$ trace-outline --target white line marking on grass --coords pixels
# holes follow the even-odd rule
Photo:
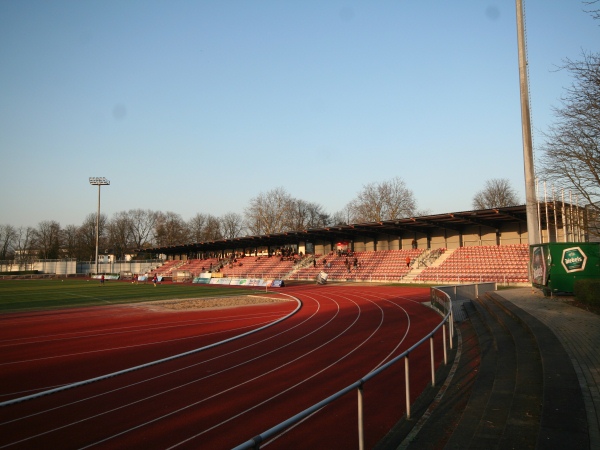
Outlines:
[[[79,294],[68,292],[62,292],[62,294],[70,295],[75,297],[86,298],[92,299],[95,300],[103,301],[109,304],[111,304],[113,303],[105,299],[93,296]]]

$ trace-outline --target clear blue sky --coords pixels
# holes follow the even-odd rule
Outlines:
[[[508,178],[525,202],[515,12],[514,1],[262,1],[4,0],[0,4],[0,224],[35,227],[42,219],[77,225],[96,210],[97,188],[89,185],[89,176],[105,176],[112,184],[102,189],[102,212],[111,217],[116,212],[137,208],[176,212],[187,220],[199,212],[219,216],[231,211],[242,213],[251,197],[281,186],[293,197],[321,204],[331,215],[344,207],[366,184],[401,177],[415,194],[419,209],[434,213],[470,210],[473,196],[490,178]],[[526,7],[534,148],[540,145],[569,79],[567,73],[555,70],[564,58],[578,59],[583,51],[600,51],[600,23],[584,12],[585,5],[578,0],[527,0]]]

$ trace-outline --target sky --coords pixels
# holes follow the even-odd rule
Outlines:
[[[319,204],[330,214],[340,211],[369,183],[379,183],[400,177],[414,194],[419,210],[431,214],[471,210],[473,196],[491,179],[506,178],[525,203],[515,2],[495,0],[296,1],[266,0],[82,0],[4,0],[0,6],[0,225],[37,226],[40,221],[55,220],[62,226],[79,225],[97,209],[98,187],[89,185],[89,177],[106,177],[111,184],[101,188],[101,211],[110,218],[116,213],[137,208],[176,213],[187,221],[198,213],[220,216],[230,212],[243,213],[251,199],[281,186],[294,198]],[[578,0],[529,0],[525,2],[533,143],[536,156],[571,78],[559,68],[566,58],[581,59],[582,52],[599,52],[600,24],[584,11],[587,6]]]

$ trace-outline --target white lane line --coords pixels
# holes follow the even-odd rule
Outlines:
[[[333,363],[329,366],[314,374],[310,377],[300,382],[296,385],[289,388],[273,397],[274,398],[299,385],[307,381],[311,378],[315,376],[333,366],[343,359],[345,358],[355,351],[371,338],[377,331],[376,329],[372,334],[368,337],[359,345],[353,350],[349,352],[344,356],[337,361]],[[336,339],[340,336],[344,334],[347,330],[353,326],[360,316],[360,313],[355,320],[355,322],[337,336],[336,336],[329,341],[323,344],[317,348],[308,353],[297,358],[296,359],[297,360],[311,353],[321,347]],[[179,411],[186,409],[195,405],[196,404],[206,401],[217,396],[221,394],[221,392],[210,397],[195,403],[195,404],[189,405],[177,411],[174,411],[162,417],[163,418],[176,413]],[[107,438],[103,441],[99,441],[98,443],[103,442],[112,438],[143,426],[161,419],[161,417],[154,419],[146,424],[142,424],[135,427],[130,430],[126,430],[112,437]],[[173,388],[163,392],[164,393],[168,392],[172,390],[177,389],[181,387],[184,387],[192,383],[203,380],[212,376],[216,376],[224,371],[212,374],[208,376],[191,382],[184,385]],[[271,370],[255,378],[256,379],[260,378],[260,377],[279,369],[296,361],[293,360],[277,368]],[[247,380],[246,382],[242,383],[237,386],[232,387],[222,392],[223,393],[236,388],[253,380]],[[260,358],[258,357],[242,363],[233,367],[229,368],[225,370],[231,370],[243,364],[245,364],[255,359]],[[149,399],[161,394],[163,393],[159,393],[146,398]],[[106,411],[98,415],[106,414],[115,410],[110,410],[112,411]],[[141,399],[137,401],[130,404],[134,404],[144,400],[145,399]],[[124,405],[115,409],[120,409],[130,405]],[[233,420],[236,416],[229,419],[223,423]],[[98,416],[94,416],[82,420],[88,420]],[[260,356],[261,357],[265,356],[272,352],[267,353]],[[54,430],[50,430],[42,434],[46,434]],[[71,426],[68,424],[60,428]],[[246,412],[258,406],[257,404],[256,406],[246,411]],[[199,434],[204,433],[210,430],[206,430]],[[294,342],[291,342],[285,346],[290,345]],[[310,333],[311,334],[317,331],[318,329]],[[245,412],[243,412],[237,415],[239,416]],[[356,302],[353,302],[357,307]],[[323,325],[324,327],[327,323]],[[303,338],[307,336],[306,334]],[[298,340],[302,339],[300,337]],[[252,345],[259,344],[257,343]],[[237,350],[241,351],[242,349]],[[332,318],[330,321],[334,319]]]
[[[67,333],[45,335],[1,341],[0,342],[10,342],[7,344],[0,344],[0,348],[11,347],[40,343],[46,343],[76,339],[78,340],[95,337],[131,333],[140,333],[164,329],[185,327],[235,321],[239,321],[272,316],[281,316],[281,313],[273,313],[269,314],[261,314],[242,316],[238,318],[215,320],[200,319],[195,321],[166,322],[165,324],[157,324],[144,326],[140,325],[128,327],[109,328],[104,332],[98,332],[94,333],[90,330]],[[22,341],[27,339],[37,339],[35,340],[28,340],[25,342],[13,342],[16,341]],[[93,333],[91,334],[83,334],[85,333]]]
[[[6,425],[15,422],[34,416],[50,412],[69,406],[80,403],[131,387],[161,378],[211,362],[229,356],[278,337],[287,333],[309,321],[318,314],[321,308],[317,308],[313,314],[294,326],[276,334],[251,344],[197,363],[186,366],[152,377],[141,380],[137,382],[85,398],[41,411],[0,423],[0,426]],[[327,325],[327,323],[318,328],[317,330]],[[201,382],[204,379],[196,380]],[[299,339],[291,343],[301,340]],[[208,378],[213,375],[209,375]]]
[[[393,295],[386,297],[377,296],[373,294],[368,294],[372,297],[389,302],[399,307],[406,315],[408,319],[408,324],[404,334],[392,352],[368,373],[371,373],[386,362],[393,357],[394,352],[399,348],[406,338],[410,329],[410,316],[406,310],[398,305],[394,300],[399,299],[417,303],[421,303],[419,301],[405,297],[400,297]],[[300,421],[284,430],[284,431],[261,443],[261,448],[268,446],[309,419],[327,407],[325,405],[324,407],[314,412]],[[363,298],[370,301],[367,297]]]
[[[146,397],[95,415],[84,418],[44,432],[39,433],[5,445],[0,448],[3,448],[14,445],[72,426],[113,412],[153,398],[204,380],[244,365],[279,350],[278,348],[271,351],[223,370],[169,389]],[[7,425],[17,421],[43,413],[48,412],[67,406],[79,403],[84,400],[80,400],[73,402],[41,412],[37,412],[33,414],[1,423],[0,426]],[[316,332],[320,329],[324,327],[336,317],[337,312],[330,320],[316,329],[312,332],[297,339],[281,347],[283,348],[305,338],[309,335]],[[287,333],[290,330],[286,330],[278,334],[264,340],[229,353],[232,354],[275,337],[281,334]],[[112,392],[142,383],[147,381],[165,376],[163,373],[162,375],[131,384],[131,385],[119,388],[108,392]],[[185,368],[181,368],[169,373],[174,373],[209,361],[205,361]],[[314,314],[303,322],[297,324],[293,329],[317,315],[318,309]],[[201,402],[208,400],[220,394],[219,393],[200,401]],[[104,393],[87,398],[89,399],[107,394]],[[217,359],[229,355],[221,355],[212,359]],[[234,388],[230,388],[224,392]]]
[[[210,345],[188,351],[147,363],[136,366],[83,381],[72,383],[63,387],[53,389],[36,394],[7,401],[0,403],[0,407],[7,406],[16,403],[61,391],[117,376],[151,366],[176,359],[212,348],[235,340],[257,332],[272,326],[294,315],[301,307],[301,301],[287,294],[283,294],[297,301],[297,308],[286,316],[278,320],[272,322],[264,326]]]
[[[372,338],[374,334],[378,331],[379,327],[377,327],[369,336],[353,349],[338,359],[327,366],[301,381],[289,387],[267,399],[219,423],[169,447],[166,449],[170,450],[186,443],[235,419],[253,410],[294,389],[333,367],[356,351]],[[359,308],[359,313],[355,321],[347,329],[331,340],[328,343],[335,339],[336,339],[347,331],[357,322],[360,316],[360,306]],[[268,373],[276,370],[290,363],[286,363],[286,364],[266,373]],[[188,407],[195,406],[194,404],[188,406]],[[144,425],[141,425],[135,428],[137,428]],[[188,409],[186,407],[181,409]]]
[[[236,385],[209,396],[146,422],[122,431],[118,433],[83,447],[81,449],[88,448],[105,442],[135,430],[146,426],[191,408],[249,383],[260,379],[271,373],[275,372],[301,359],[327,345],[347,332],[358,320],[360,316],[360,310],[354,321],[336,336],[307,352],[281,365]],[[268,399],[244,411],[185,440],[176,445],[180,445],[232,420],[273,399],[316,376],[321,372],[336,364],[346,357],[344,356],[334,363],[300,382],[296,385],[291,387]],[[325,324],[310,333],[291,342],[280,348],[268,352],[257,357],[208,376],[188,383],[177,388],[186,386],[205,379],[239,367],[243,365],[272,353],[303,339],[307,336],[314,333],[332,321],[339,314],[339,303],[338,305],[338,313]],[[136,403],[146,400],[155,396],[155,395],[145,399],[141,399],[135,402]],[[130,405],[124,405],[119,408],[125,407]]]
[[[103,349],[95,350],[50,356],[41,358],[37,358],[0,363],[0,366],[12,365],[38,361],[64,358],[83,355],[107,352],[132,348],[137,348],[141,347],[158,345],[167,343],[194,339],[198,339],[199,336],[188,336],[183,338],[177,338],[131,345],[107,348]],[[211,333],[200,335],[200,336],[205,337],[212,335],[222,334],[228,332],[241,330],[270,323],[272,321],[265,321],[260,323],[231,329],[220,332]]]

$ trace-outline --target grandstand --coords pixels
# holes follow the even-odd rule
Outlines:
[[[315,258],[315,264],[311,264],[290,274],[290,279],[305,280],[312,280],[322,271],[328,274],[328,279],[334,281],[354,281],[367,282],[382,281],[386,282],[402,281],[411,270],[418,258],[423,253],[423,249],[410,249],[408,250],[389,250],[342,253],[332,252],[325,256]],[[407,265],[406,258],[411,262]]]
[[[451,283],[496,282],[503,284],[527,283],[529,279],[528,274],[528,264],[529,258],[528,245],[524,244],[503,246],[486,246],[462,247],[446,253],[414,277],[414,281],[446,284]]]
[[[493,281],[502,284],[523,284],[529,282],[528,265],[529,261],[526,207],[522,205],[509,207],[431,215],[370,223],[344,225],[298,231],[155,248],[145,250],[154,256],[161,255],[169,261],[183,261],[189,264],[208,255],[217,256],[222,265],[218,270],[221,276],[236,278],[278,278],[288,280],[315,280],[319,272],[326,272],[330,281],[430,283],[438,284],[484,282]],[[570,205],[548,203],[541,210],[539,229],[543,242],[584,241],[588,239],[582,212]],[[281,248],[293,248],[292,257],[279,258]]]
[[[267,279],[271,278],[284,279],[293,271],[296,263],[293,258],[284,258],[280,256],[262,256],[256,257],[250,256],[248,257],[230,259],[223,267],[221,271],[224,277],[253,278],[260,278]]]
[[[525,243],[505,246],[485,246],[463,247],[451,250],[441,249],[434,251],[420,249],[372,251],[343,253],[330,252],[329,254],[285,259],[277,256],[233,258],[220,261],[216,259],[206,260],[169,261],[151,272],[166,277],[176,277],[177,273],[186,272],[192,277],[202,273],[201,267],[209,268],[208,260],[212,263],[213,271],[221,277],[238,278],[256,278],[313,281],[321,271],[327,273],[329,281],[379,282],[434,283],[445,284],[452,283],[497,282],[501,284],[517,284],[528,283],[528,247]]]
[[[262,235],[139,249],[140,260],[102,262],[98,264],[98,273],[155,274],[174,281],[189,281],[204,272],[216,277],[298,280],[314,280],[319,272],[326,272],[330,281],[429,283],[439,284],[495,281],[502,284],[528,284],[528,231],[525,205],[501,208],[430,215],[378,222],[341,225]],[[588,240],[585,210],[572,205],[548,203],[540,206],[539,232],[543,242],[584,242]],[[39,274],[88,274],[95,270],[94,262],[67,263],[58,261],[35,261],[27,267]],[[0,266],[6,273],[22,269],[21,265],[9,263]]]

